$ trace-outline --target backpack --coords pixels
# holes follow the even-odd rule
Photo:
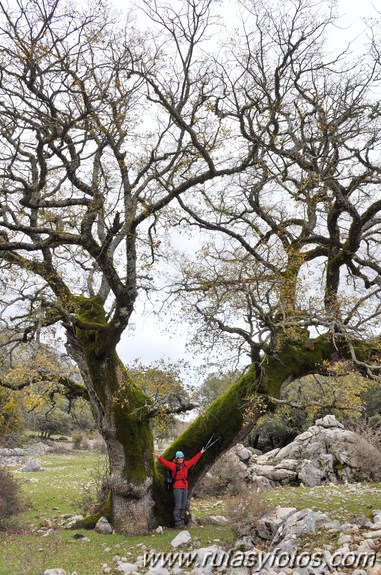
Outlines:
[[[165,472],[165,481],[169,490],[173,488],[173,485],[176,480],[177,475],[181,469],[182,467],[186,469],[187,469],[185,465],[176,464],[176,473],[175,471],[172,475],[172,471],[166,467]]]

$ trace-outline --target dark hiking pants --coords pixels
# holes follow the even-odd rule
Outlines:
[[[185,516],[188,497],[188,488],[175,488],[173,490],[175,507],[174,508],[174,518],[175,526],[178,527],[183,526],[185,522]]]

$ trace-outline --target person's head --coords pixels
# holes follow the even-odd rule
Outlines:
[[[175,457],[175,458],[178,462],[178,460],[183,460],[184,458],[184,453],[181,451],[177,451]]]

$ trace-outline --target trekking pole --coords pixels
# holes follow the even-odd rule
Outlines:
[[[212,446],[218,441],[221,439],[221,436],[220,436],[215,439],[214,440],[215,434],[213,434],[204,447],[204,449],[205,451],[209,449]]]
[[[209,439],[204,447],[204,450],[207,450],[212,442],[215,436],[215,434],[212,434],[212,435]]]

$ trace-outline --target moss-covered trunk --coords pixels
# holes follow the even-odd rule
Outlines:
[[[76,339],[81,351],[82,360],[79,364],[88,389],[92,408],[99,429],[107,445],[110,469],[109,487],[110,493],[107,504],[102,511],[112,522],[115,529],[119,532],[127,534],[145,533],[155,525],[152,491],[154,469],[152,456],[153,439],[146,407],[150,405],[151,399],[140,391],[129,379],[126,371],[115,351],[104,355],[103,339],[107,337],[107,326],[102,305],[96,299],[90,300],[81,297],[78,315],[82,326],[76,330]]]

